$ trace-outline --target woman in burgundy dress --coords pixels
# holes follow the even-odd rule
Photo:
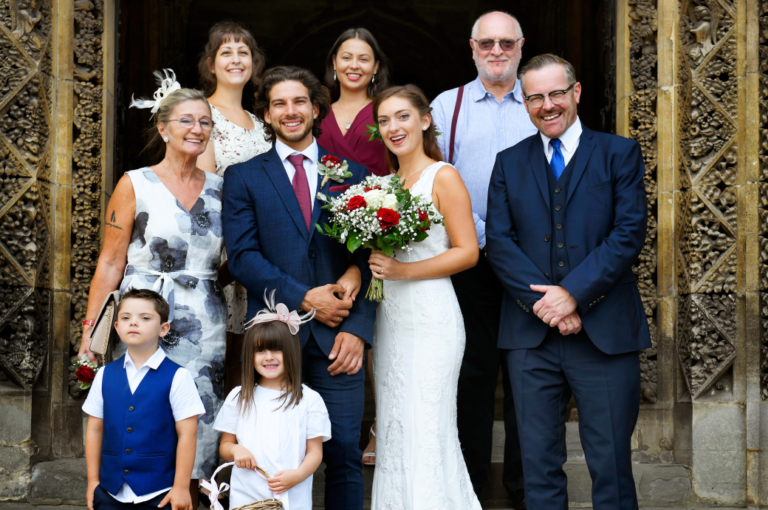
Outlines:
[[[330,113],[322,122],[322,134],[318,139],[318,144],[332,153],[365,165],[372,174],[387,175],[391,172],[387,163],[384,143],[379,140],[369,141],[370,135],[364,132],[368,129],[367,125],[373,125],[372,102],[377,94],[390,86],[388,60],[382,52],[378,43],[371,33],[363,28],[346,29],[338,38],[327,56],[325,82],[337,99],[332,105]]]
[[[380,140],[369,141],[370,135],[365,133],[368,129],[367,125],[374,125],[373,112],[373,100],[377,94],[390,86],[388,60],[373,35],[365,28],[352,28],[343,32],[333,45],[326,59],[325,83],[337,99],[332,105],[330,113],[322,122],[322,134],[318,139],[318,144],[330,152],[366,166],[372,174],[382,176],[391,174],[387,161],[385,144]],[[375,421],[369,434],[369,443],[363,453],[363,464],[375,466]],[[367,363],[372,389],[374,384],[371,356],[369,350]]]

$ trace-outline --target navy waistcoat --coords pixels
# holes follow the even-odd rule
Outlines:
[[[578,147],[558,180],[555,176],[551,166],[544,157],[550,197],[551,240],[550,257],[550,273],[544,275],[555,285],[559,285],[570,271],[565,235],[566,205],[567,193],[570,183],[578,151]]]
[[[123,483],[127,483],[137,496],[147,495],[173,486],[176,464],[176,451],[178,439],[170,399],[170,392],[174,376],[179,366],[166,357],[156,369],[150,369],[132,395],[124,366],[124,356],[105,366],[102,384],[102,391],[104,403],[104,428],[100,472],[100,483],[110,494],[117,494]]]

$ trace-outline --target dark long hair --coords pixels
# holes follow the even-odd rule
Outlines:
[[[282,351],[286,390],[280,395],[279,399],[282,403],[280,407],[288,408],[299,404],[303,396],[301,380],[302,370],[302,352],[298,335],[292,335],[289,330],[288,325],[279,321],[255,324],[246,330],[242,352],[243,360],[241,378],[241,388],[238,398],[238,407],[241,413],[245,414],[249,412],[253,405],[253,398],[255,387],[260,382],[261,376],[255,369],[254,358],[255,353],[260,350]]]
[[[252,74],[250,80],[257,88],[259,83],[265,62],[264,54],[257,44],[255,39],[251,32],[237,22],[231,21],[225,21],[214,24],[209,31],[209,37],[204,50],[200,57],[198,64],[198,69],[207,97],[215,92],[217,85],[216,76],[210,71],[219,49],[226,41],[241,42],[247,45],[251,51],[252,61]]]
[[[365,42],[372,48],[374,61],[379,63],[378,69],[374,75],[375,80],[368,84],[367,94],[369,98],[373,98],[381,91],[391,86],[390,79],[389,60],[383,52],[377,41],[370,31],[364,28],[351,28],[344,31],[335,42],[327,56],[325,61],[326,71],[324,79],[325,85],[331,90],[334,97],[339,93],[339,87],[338,83],[334,78],[334,73],[333,62],[342,44],[349,39],[359,39]]]
[[[265,112],[269,110],[271,89],[277,84],[286,81],[297,81],[301,83],[308,89],[311,104],[319,107],[319,116],[314,120],[312,132],[314,137],[318,138],[322,132],[320,125],[321,121],[327,116],[330,110],[330,94],[327,88],[322,85],[312,72],[296,66],[280,66],[267,70],[263,75],[261,83],[256,93],[256,98],[254,108],[254,113],[264,126],[266,140],[274,144],[276,139],[276,135],[272,127],[265,119]]]
[[[412,84],[407,85],[391,87],[378,94],[373,103],[373,116],[374,122],[378,123],[378,111],[381,104],[386,100],[395,96],[404,98],[417,110],[420,118],[431,114],[432,109],[426,96],[420,88]],[[443,156],[437,142],[435,125],[433,119],[428,128],[423,132],[423,148],[426,155],[430,158],[436,161],[443,161]],[[399,168],[399,162],[396,155],[387,148],[387,159],[391,171],[397,171]]]

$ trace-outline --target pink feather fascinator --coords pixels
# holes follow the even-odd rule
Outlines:
[[[316,313],[314,309],[302,316],[296,311],[289,311],[288,307],[282,303],[275,303],[275,289],[267,297],[267,291],[265,288],[264,297],[264,301],[267,307],[258,312],[252,319],[245,324],[245,330],[257,324],[279,321],[287,324],[292,335],[298,334],[300,326],[312,320]]]

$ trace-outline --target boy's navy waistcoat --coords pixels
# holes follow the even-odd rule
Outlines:
[[[100,474],[100,484],[111,494],[117,494],[123,483],[127,483],[137,496],[150,494],[173,486],[176,464],[177,433],[170,401],[170,391],[174,376],[179,366],[166,357],[156,369],[150,369],[132,395],[125,370],[124,356],[105,366],[102,384],[104,407],[104,431],[102,447]]]

